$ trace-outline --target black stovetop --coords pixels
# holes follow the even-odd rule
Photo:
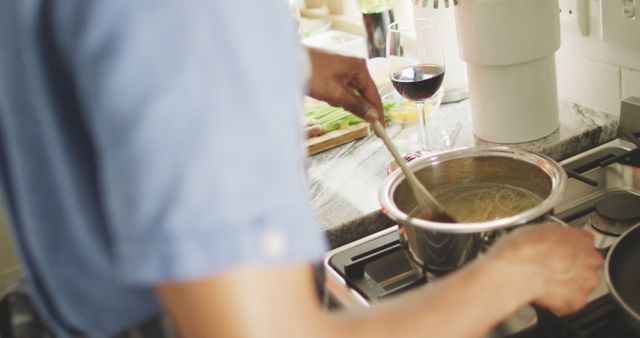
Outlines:
[[[583,310],[573,315],[564,317],[559,317],[547,311],[537,309],[538,324],[533,328],[523,332],[509,336],[515,338],[617,338],[640,338],[640,335],[636,334],[613,299],[608,294],[590,302]]]

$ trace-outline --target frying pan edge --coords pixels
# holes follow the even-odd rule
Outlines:
[[[607,286],[617,303],[623,308],[626,313],[634,319],[636,323],[640,323],[640,314],[633,309],[620,295],[611,278],[611,263],[612,259],[621,259],[614,257],[621,246],[629,240],[628,238],[635,235],[634,232],[640,232],[640,224],[637,224],[623,233],[617,241],[613,245],[609,251],[606,258],[604,275]]]

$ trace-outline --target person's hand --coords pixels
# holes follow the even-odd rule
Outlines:
[[[544,224],[525,227],[514,232],[497,243],[491,250],[489,255],[501,262],[511,266],[505,271],[530,277],[525,278],[530,287],[535,289],[533,303],[546,308],[560,315],[568,314],[578,310],[587,304],[589,294],[597,284],[598,280],[597,272],[604,262],[603,257],[594,249],[593,244],[594,239],[592,234],[584,230],[560,226],[556,224]]]
[[[368,71],[365,60],[336,54],[331,54],[314,49],[308,49],[312,68],[311,79],[309,85],[309,95],[332,105],[341,107],[370,122],[379,121],[384,124],[382,103],[376,87]]]

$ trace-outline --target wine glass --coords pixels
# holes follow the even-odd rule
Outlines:
[[[392,84],[399,94],[406,99],[414,102],[418,111],[421,147],[415,153],[404,156],[409,160],[419,156],[430,151],[427,133],[427,116],[424,108],[426,103],[431,103],[432,107],[429,114],[433,113],[439,105],[440,89],[444,78],[445,68],[443,49],[434,23],[427,19],[412,19],[414,20],[398,21],[390,24],[387,35],[386,51],[389,68],[389,76]],[[432,99],[439,102],[430,102]]]

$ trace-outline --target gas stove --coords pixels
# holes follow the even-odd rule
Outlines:
[[[623,135],[627,139],[619,138],[561,162],[570,177],[563,198],[553,210],[553,216],[569,226],[583,228],[595,234],[594,246],[604,254],[625,230],[640,222],[640,149],[637,137],[640,136],[640,100],[636,100],[633,107],[621,116],[621,129],[630,131]],[[397,225],[329,252],[325,259],[325,287],[333,306],[349,308],[366,307],[393,296],[429,282],[423,274],[412,264],[399,239]],[[601,271],[599,284],[590,295],[590,303],[578,313],[570,316],[559,317],[542,309],[526,307],[506,321],[492,332],[490,337],[587,337],[591,338],[638,337],[624,319],[616,304],[610,296]],[[634,143],[626,141],[632,137],[636,139]]]

